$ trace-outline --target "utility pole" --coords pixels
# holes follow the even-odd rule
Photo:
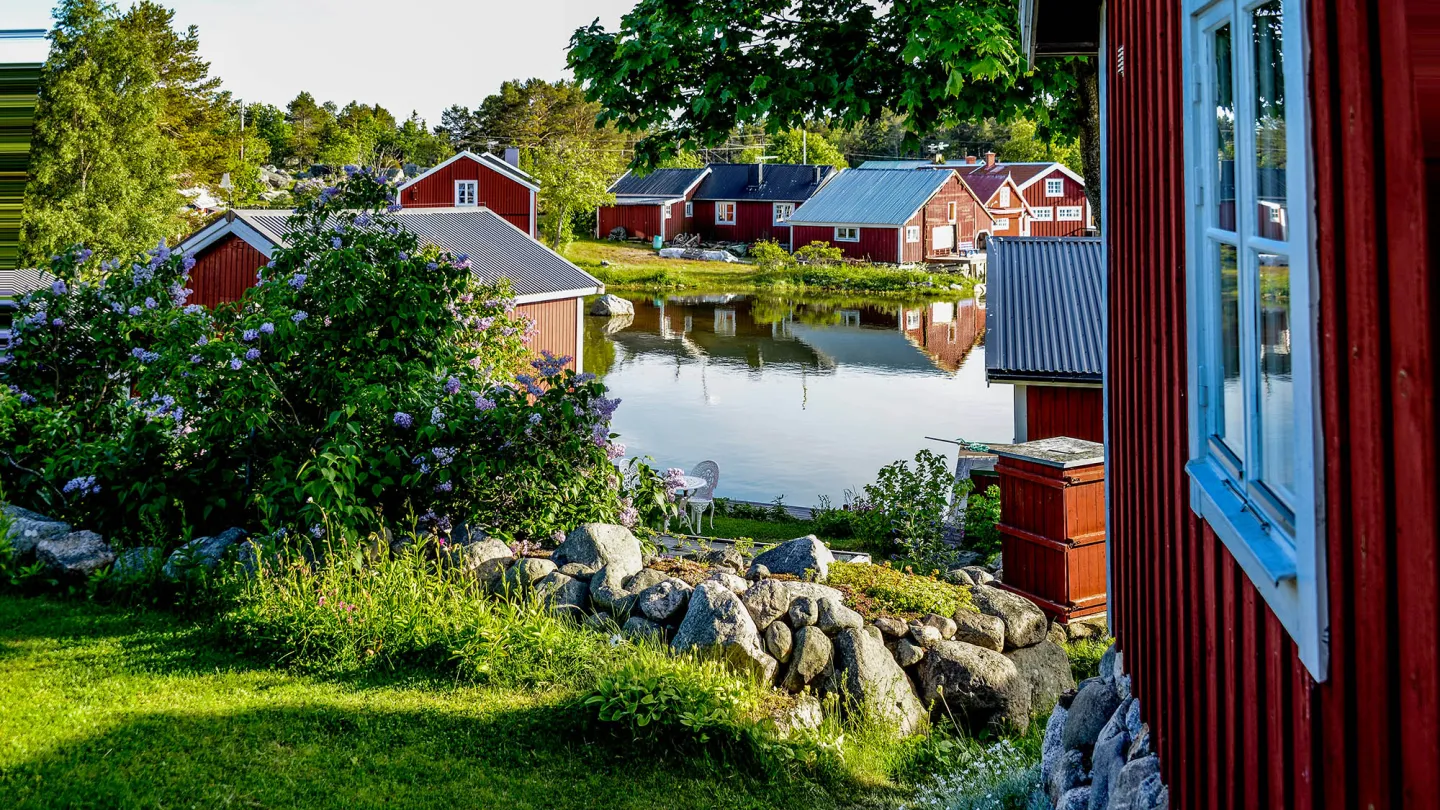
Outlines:
[[[239,106],[239,121],[240,143],[240,159],[243,166],[245,160],[244,117],[244,108],[243,99],[238,100]]]
[[[802,164],[808,164],[808,130],[802,128]]]

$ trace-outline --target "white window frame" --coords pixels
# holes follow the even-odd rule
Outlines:
[[[1045,195],[1047,198],[1064,197],[1064,178],[1047,178],[1045,181]]]
[[[1048,206],[1037,206],[1032,209],[1032,219],[1036,222],[1049,222],[1054,220],[1054,211],[1052,207]]]
[[[786,223],[789,217],[793,215],[795,204],[791,202],[777,202],[772,204],[772,221],[774,225],[782,225]]]
[[[946,213],[947,221],[952,224],[957,222],[958,203],[954,200],[946,202]]]
[[[1083,218],[1083,206],[1057,206],[1055,210],[1056,221],[1081,221]]]
[[[1254,187],[1254,75],[1250,14],[1264,0],[1186,0],[1182,48],[1186,93],[1184,133],[1187,205],[1187,326],[1190,506],[1216,533],[1296,643],[1302,663],[1317,682],[1328,679],[1328,595],[1325,551],[1324,474],[1318,345],[1319,291],[1313,254],[1314,170],[1311,158],[1306,0],[1282,0],[1286,124],[1288,239],[1282,242],[1259,236],[1259,204]],[[1257,467],[1260,457],[1258,352],[1247,348],[1259,345],[1258,266],[1250,257],[1257,252],[1285,254],[1290,261],[1290,353],[1295,423],[1294,480],[1289,520],[1274,520],[1261,484],[1245,480],[1213,438],[1224,392],[1219,349],[1219,267],[1209,258],[1217,242],[1234,245],[1240,261],[1239,297],[1245,463]],[[1235,123],[1236,228],[1233,234],[1212,224],[1210,202],[1219,190],[1209,188],[1216,152],[1213,48],[1209,33],[1228,22],[1231,26]]]
[[[999,206],[1002,208],[1008,208],[1011,204],[1011,190],[1009,186],[1002,186],[999,190]]]
[[[834,226],[833,240],[837,242],[860,242],[860,228],[856,226]]]
[[[688,218],[689,217],[693,217],[693,201],[686,201],[684,205],[684,216]]]
[[[735,225],[738,212],[738,204],[733,201],[721,201],[715,203],[715,224],[720,225]],[[727,210],[729,211],[729,218],[724,218],[721,213]]]
[[[454,207],[478,207],[478,180],[456,180],[454,183]],[[470,193],[468,202],[464,201],[464,197],[462,189],[468,189]]]
[[[668,219],[672,218],[672,204],[667,203],[663,205],[663,218]]]
[[[912,244],[920,242],[920,226],[906,226],[905,241]]]
[[[1010,221],[1008,217],[1001,217],[999,218],[994,218],[992,222],[992,227],[994,231],[1007,231],[1010,225]]]

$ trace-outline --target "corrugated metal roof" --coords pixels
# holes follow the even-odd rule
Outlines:
[[[395,220],[422,241],[455,254],[468,254],[475,275],[488,282],[508,279],[513,293],[518,296],[543,295],[573,290],[598,288],[603,286],[599,280],[552,251],[487,208],[405,209],[394,214]],[[283,244],[289,229],[290,210],[239,210],[236,215],[278,244]]]
[[[797,209],[789,220],[790,224],[843,224],[889,226],[901,226],[946,183],[951,175],[945,172],[875,169],[858,169],[840,173],[813,197]]]
[[[610,192],[618,196],[659,197],[670,199],[683,196],[686,191],[706,174],[708,170],[704,168],[696,169],[675,168],[677,169],[657,169],[644,176],[628,173],[623,176],[610,187]]]
[[[858,168],[863,169],[911,169],[928,168],[935,165],[932,161],[920,159],[896,159],[892,160],[869,160],[862,163]],[[941,164],[948,168],[957,168],[952,164]]]
[[[993,237],[988,250],[986,365],[989,379],[1098,383],[1102,380],[1104,353],[1104,273],[1101,238]]]
[[[749,201],[788,201],[801,202],[809,199],[833,176],[843,176],[844,172],[839,172],[831,165],[765,164],[763,172],[763,184],[756,185],[760,175],[757,164],[709,164],[710,173],[697,190],[694,198],[698,200]]]
[[[961,181],[968,185],[979,199],[987,203],[999,188],[1004,185],[1009,178],[1008,174],[978,173],[960,173]],[[1021,204],[1018,199],[1011,202],[1018,208]]]
[[[21,268],[19,269],[0,269],[0,299],[9,298],[19,298],[29,293],[48,286],[53,282],[54,276],[47,271],[34,268]]]

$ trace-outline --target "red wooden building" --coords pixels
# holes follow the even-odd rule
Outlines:
[[[1022,39],[1032,55],[1088,53],[1099,58],[1105,196],[1102,220],[1108,292],[1107,369],[1110,619],[1174,808],[1440,808],[1440,648],[1435,344],[1440,340],[1440,7],[1431,0],[1212,2],[1156,0],[1022,0]]]
[[[990,242],[987,281],[989,320],[986,344],[987,380],[1013,384],[1015,400],[1015,443],[1060,437],[1103,443],[1104,287],[1102,245],[1098,238],[1000,238]]]
[[[399,204],[407,209],[483,207],[489,209],[534,238],[537,226],[536,198],[539,188],[534,179],[514,165],[488,152],[480,154],[463,151],[401,185],[397,191]]]
[[[905,264],[952,256],[974,247],[978,233],[991,229],[991,218],[981,200],[952,172],[925,172],[885,169],[858,169],[840,173],[790,217],[792,250],[818,241],[840,247],[847,257],[877,262]]]
[[[694,200],[697,190],[710,173],[710,169],[658,169],[642,176],[627,172],[608,189],[616,198],[616,204],[597,208],[595,238],[607,236],[617,227],[625,228],[627,237],[647,241],[658,235],[665,242],[682,233],[694,233]]]
[[[572,358],[572,368],[583,368],[583,298],[605,291],[602,283],[526,234],[511,219],[485,207],[403,210],[394,215],[396,220],[420,240],[457,255],[468,254],[474,273],[486,281],[508,280],[518,312],[535,321],[538,330],[529,347]],[[283,210],[232,210],[182,241],[174,250],[194,254],[196,263],[191,272],[191,302],[211,307],[238,299],[257,281],[257,271],[277,249],[285,246],[291,212]]]

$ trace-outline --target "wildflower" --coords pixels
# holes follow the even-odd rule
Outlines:
[[[238,358],[232,356],[229,364],[232,370],[239,370],[243,367],[243,362]]]
[[[317,605],[321,607],[325,605],[327,598],[323,593],[318,599]]]
[[[301,273],[296,273],[287,282],[293,289],[298,290],[303,287],[308,278],[307,274]]]
[[[312,536],[318,539],[324,536],[325,532],[324,527],[317,524],[310,527],[309,532]]]
[[[258,331],[253,329],[246,329],[242,335],[242,341],[247,342],[252,342],[258,338]]]
[[[397,411],[393,418],[394,424],[403,429],[409,429],[413,424],[413,417],[408,413],[401,411]]]
[[[256,348],[250,348],[245,355],[245,360],[252,361],[258,360],[261,354],[260,349]]]
[[[275,328],[273,322],[264,322],[259,328],[259,332],[263,334],[273,334]]]
[[[52,283],[51,288],[52,293],[56,295],[64,295],[68,293],[68,288],[66,284],[63,280],[58,279]]]
[[[291,317],[292,322],[297,324],[305,320],[310,316],[304,311],[296,311]]]
[[[612,648],[620,646],[625,643],[623,637],[619,634],[614,634],[609,639],[608,643]]]

